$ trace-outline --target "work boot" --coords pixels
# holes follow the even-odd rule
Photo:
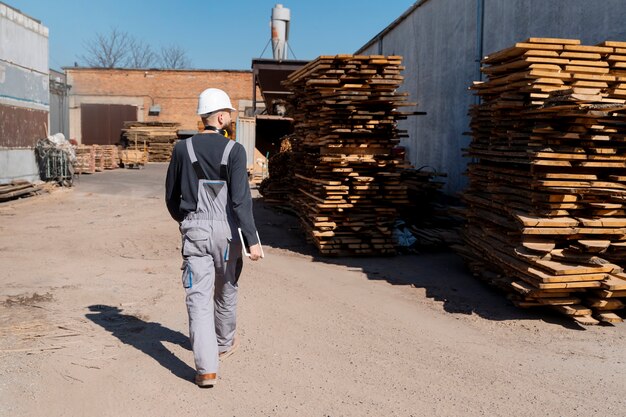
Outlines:
[[[219,359],[225,359],[235,353],[239,346],[239,340],[236,336],[233,338],[233,342],[231,346],[227,351],[221,352],[219,354]]]
[[[205,374],[197,374],[195,378],[195,383],[200,387],[210,387],[214,386],[217,380],[217,376],[216,373],[209,373]]]

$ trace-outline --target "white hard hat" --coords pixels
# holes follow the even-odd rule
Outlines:
[[[199,95],[197,114],[200,115],[210,113],[220,110],[227,110],[235,111],[227,94],[222,90],[214,88],[208,88]]]

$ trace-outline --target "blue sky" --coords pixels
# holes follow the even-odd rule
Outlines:
[[[123,0],[1,0],[7,4],[40,21],[49,29],[49,66],[54,69],[82,63],[80,56],[85,53],[85,46],[97,33],[108,34],[114,27],[128,33],[158,50],[162,46],[177,45],[185,49],[194,69],[250,69],[252,59],[260,57],[270,38],[269,22],[272,9],[277,2],[291,10],[290,47],[296,57],[290,53],[289,58],[308,60],[321,55],[352,53],[382,30],[411,6],[415,0],[291,0],[277,1],[257,0],[205,1]],[[271,59],[271,45],[261,57]]]

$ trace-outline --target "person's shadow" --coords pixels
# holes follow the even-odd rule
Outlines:
[[[165,347],[162,342],[168,342],[176,344],[190,351],[191,347],[188,337],[181,333],[167,328],[158,323],[144,321],[137,317],[130,315],[122,314],[122,310],[116,307],[104,305],[90,305],[88,309],[94,313],[86,314],[88,319],[101,326],[124,343],[132,346],[155,359],[158,363],[178,377],[188,381],[193,380],[196,371],[189,366]]]

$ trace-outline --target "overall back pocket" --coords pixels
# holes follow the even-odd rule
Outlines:
[[[204,256],[208,255],[208,245],[209,231],[204,229],[195,228],[187,230],[183,236],[182,249],[182,253],[183,257],[194,256]]]

